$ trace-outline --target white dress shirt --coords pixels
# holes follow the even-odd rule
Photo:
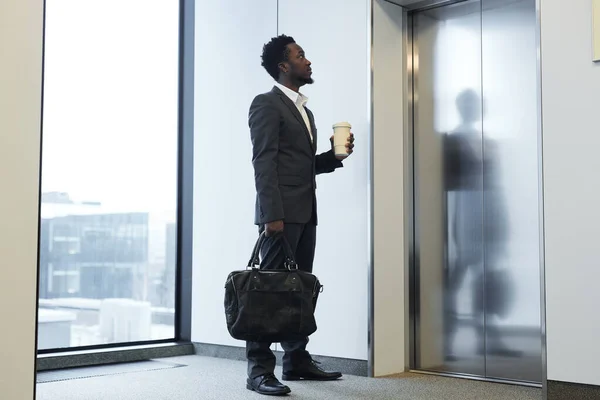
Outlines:
[[[295,104],[303,119],[306,125],[310,135],[311,141],[314,141],[310,121],[308,115],[305,108],[308,98],[302,94],[294,91],[276,82],[275,85]]]

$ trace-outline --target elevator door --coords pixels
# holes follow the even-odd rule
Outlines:
[[[536,23],[535,0],[478,0],[412,13],[414,162],[415,202],[415,278],[413,296],[415,315],[415,369],[470,375],[490,378],[541,383],[540,261]]]

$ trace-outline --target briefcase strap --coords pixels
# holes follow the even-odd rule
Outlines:
[[[260,248],[261,248],[265,238],[266,237],[264,232],[262,232],[256,242],[254,246],[250,260],[248,261],[247,268],[251,268],[260,265],[260,258],[259,260]]]
[[[276,235],[279,239],[283,247],[285,255],[284,267],[287,269],[296,269],[298,268],[290,245],[288,241],[282,233]],[[260,263],[260,251],[264,242],[266,238],[266,234],[263,230],[256,242],[250,259],[247,266],[248,269],[253,268],[259,267]]]

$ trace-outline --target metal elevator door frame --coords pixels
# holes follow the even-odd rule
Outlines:
[[[419,58],[419,48],[415,32],[415,19],[423,9],[409,11],[407,20],[408,24],[407,29],[408,77],[409,81],[408,92],[408,109],[411,159],[413,164],[412,179],[412,234],[410,254],[410,268],[409,272],[410,286],[410,297],[411,301],[410,308],[410,347],[411,351],[410,368],[419,372],[424,372],[444,375],[459,376],[470,378],[521,384],[526,385],[539,386],[542,379],[527,380],[496,378],[488,376],[487,373],[481,374],[438,371],[429,371],[425,369],[419,369],[417,361],[421,349],[420,334],[421,315],[420,310],[421,302],[419,285],[421,276],[419,267],[421,258],[419,247],[419,232],[421,228],[418,222],[419,208],[418,188],[419,182],[417,163],[418,159],[415,148],[417,143],[416,137],[419,126],[418,112],[420,95],[419,90],[421,64],[423,60]],[[432,7],[426,7],[427,11],[437,8],[443,8],[461,3],[465,6],[469,4],[481,4],[481,29],[480,33],[483,37],[483,2],[487,0],[455,0],[440,6]],[[517,3],[522,0],[503,0],[507,3]],[[481,108],[484,109],[484,97],[481,93]],[[481,92],[485,89],[483,76],[481,82]],[[483,39],[481,39],[481,51],[483,52]],[[443,255],[447,256],[448,252],[446,248]],[[444,235],[447,235],[448,230],[446,226]],[[482,136],[483,134],[483,115],[482,117]],[[479,54],[481,58],[483,64],[483,54]],[[489,0],[488,5],[496,0]],[[447,246],[448,237],[444,239]],[[540,364],[544,361],[540,359]]]

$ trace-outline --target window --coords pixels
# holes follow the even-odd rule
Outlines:
[[[38,349],[46,350],[175,339],[175,302],[177,238],[178,156],[179,1],[133,0],[46,0],[46,12],[40,251],[40,276],[38,334]]]

